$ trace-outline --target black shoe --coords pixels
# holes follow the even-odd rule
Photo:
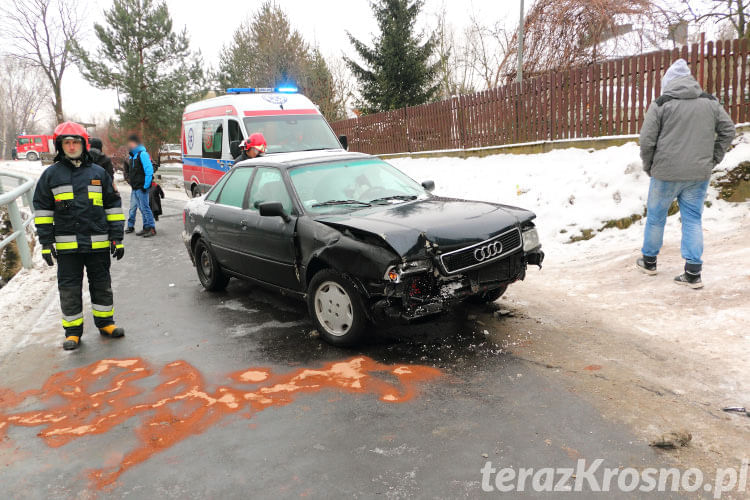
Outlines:
[[[136,236],[143,236],[147,234],[149,232],[150,228],[145,228],[135,233]]]
[[[685,271],[682,275],[675,277],[674,282],[677,284],[684,285],[694,289],[702,288],[703,284],[701,280],[701,276],[702,264],[696,264],[686,263],[684,271]]]
[[[636,267],[646,274],[651,275],[657,275],[657,258],[655,257],[644,256],[638,259],[636,263]]]
[[[674,278],[674,282],[680,285],[684,285],[694,289],[698,289],[704,287],[700,275],[694,275],[686,272]]]
[[[144,230],[144,232],[143,237],[146,238],[154,236],[157,234],[155,228],[149,228],[148,230]]]
[[[127,234],[133,233],[136,230],[132,227],[127,227],[124,232]]]
[[[63,344],[63,350],[69,351],[77,349],[80,345],[80,337],[76,336],[68,336]]]

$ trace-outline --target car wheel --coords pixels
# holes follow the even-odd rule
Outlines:
[[[355,344],[361,339],[366,329],[368,322],[362,296],[356,288],[350,278],[345,275],[329,269],[325,269],[318,272],[311,281],[308,288],[308,306],[310,314],[320,334],[325,341],[333,345],[342,346]]]
[[[221,291],[225,289],[230,279],[221,269],[218,262],[203,241],[199,240],[196,244],[195,251],[195,258],[197,271],[199,279],[203,287],[209,291]]]
[[[497,300],[504,294],[507,289],[508,284],[501,287],[470,296],[467,300],[469,303],[476,304],[485,304],[493,302]]]
[[[36,152],[32,152],[34,151],[27,153],[26,158],[29,161],[36,161],[40,158],[39,157]]]

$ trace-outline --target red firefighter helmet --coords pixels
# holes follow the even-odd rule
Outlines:
[[[267,144],[265,139],[262,133],[252,133],[243,143],[244,149],[247,151],[252,148],[256,148],[260,153],[266,153]]]
[[[79,124],[74,122],[63,122],[56,127],[53,134],[53,140],[58,150],[61,150],[61,141],[63,137],[78,137],[82,140],[85,152],[89,149],[88,143],[89,141],[89,137],[85,128]]]

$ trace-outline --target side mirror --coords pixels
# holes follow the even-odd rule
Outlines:
[[[421,184],[423,188],[429,192],[433,192],[435,188],[435,184],[433,180],[426,180],[421,183]]]
[[[231,141],[229,146],[232,157],[235,158],[240,155],[240,145],[241,141]]]
[[[339,141],[343,148],[343,149],[348,150],[348,139],[346,135],[340,135],[338,138]]]
[[[269,216],[267,217],[277,216],[281,217],[286,223],[291,219],[284,211],[282,203],[278,202],[263,202],[258,205],[259,212],[261,216]]]

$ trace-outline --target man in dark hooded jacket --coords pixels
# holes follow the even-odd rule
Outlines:
[[[93,163],[99,165],[106,170],[114,180],[114,171],[111,158],[103,153],[103,143],[100,138],[92,137],[89,141],[90,148],[89,150],[89,154]]]
[[[663,74],[661,95],[649,107],[640,134],[640,147],[644,170],[651,178],[647,204],[647,216],[642,251],[643,257],[637,260],[637,267],[648,274],[656,274],[656,259],[662,245],[668,210],[674,199],[678,200],[682,224],[681,253],[686,262],[683,274],[676,277],[675,283],[701,289],[702,255],[703,251],[702,214],[709,181],[714,166],[721,162],[735,135],[735,128],[731,119],[716,98],[704,92],[692,75],[686,61],[679,59]]]

